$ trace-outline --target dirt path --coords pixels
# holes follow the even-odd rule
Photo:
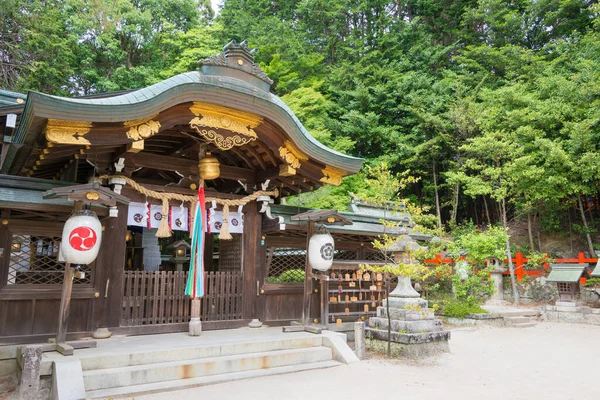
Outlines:
[[[137,400],[172,399],[227,399],[254,398],[279,400],[292,399],[312,400],[323,399],[459,399],[509,400],[518,399],[592,399],[600,397],[600,385],[597,377],[600,367],[600,326],[568,324],[540,323],[532,328],[485,328],[457,330],[453,332],[450,344],[451,353],[423,361],[390,361],[383,359],[373,359],[329,369],[266,377],[173,392],[136,397]]]

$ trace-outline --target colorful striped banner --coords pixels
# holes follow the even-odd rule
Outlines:
[[[202,297],[205,295],[204,287],[204,235],[207,225],[207,216],[206,212],[204,186],[199,188],[198,195],[198,200],[194,216],[194,220],[192,232],[190,266],[188,278],[185,291],[185,295],[189,295],[192,299]]]

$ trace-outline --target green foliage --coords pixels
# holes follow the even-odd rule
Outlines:
[[[218,52],[230,39],[245,40],[259,49],[254,59],[275,81],[271,91],[281,96],[315,138],[335,150],[366,158],[368,166],[358,175],[345,178],[340,187],[328,187],[290,199],[290,204],[346,210],[349,191],[362,198],[390,200],[411,199],[407,206],[423,230],[473,220],[482,226],[535,214],[543,231],[562,232],[572,218],[574,233],[597,238],[598,228],[568,213],[580,195],[596,195],[600,190],[600,45],[600,5],[586,0],[522,0],[514,3],[497,0],[388,1],[374,0],[254,0],[224,0],[216,18],[208,0],[66,0],[0,0],[0,88],[18,91],[36,90],[59,95],[84,95],[142,87],[182,72],[197,70],[197,60]],[[385,164],[387,172],[376,170]]]
[[[277,277],[269,277],[265,280],[270,283],[295,283],[304,282],[305,275],[305,271],[301,269],[294,269],[288,270],[282,273]]]
[[[586,280],[585,287],[600,287],[600,278],[590,278]]]
[[[445,302],[442,306],[442,314],[447,317],[450,317],[463,319],[471,314],[475,314],[488,313],[485,309],[481,308],[480,303],[473,299],[453,299]]]
[[[492,258],[499,260],[503,260],[505,256],[507,235],[506,230],[499,226],[490,226],[486,230],[482,231],[476,228],[471,224],[467,224],[456,229],[452,232],[453,240],[448,246],[448,250],[453,256],[457,260],[460,256],[465,255],[469,261],[474,262],[475,266],[481,268],[485,267],[485,262]]]
[[[545,253],[534,252],[532,253],[526,254],[525,258],[529,260],[525,263],[524,268],[528,270],[538,270],[543,268],[544,264],[548,263],[552,263],[554,260]]]
[[[452,279],[453,289],[457,300],[469,302],[476,302],[483,301],[494,293],[495,287],[489,276],[489,271],[486,269],[475,271],[471,269],[466,279],[461,279],[458,274],[453,274]]]

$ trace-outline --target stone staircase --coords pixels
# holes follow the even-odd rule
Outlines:
[[[78,357],[81,364],[86,395],[88,399],[129,398],[142,394],[182,389],[255,377],[337,366],[339,362],[334,360],[334,349],[326,346],[327,339],[320,335],[311,335],[310,337],[257,341],[250,340],[235,343],[179,348],[161,349],[158,342],[155,350],[142,352],[126,351],[113,354],[83,355]]]
[[[540,310],[530,309],[525,309],[504,307],[484,306],[491,314],[494,317],[501,317],[504,321],[504,326],[509,327],[522,328],[535,326],[541,314]]]
[[[505,322],[505,326],[510,327],[516,327],[521,328],[535,326],[536,322],[531,319],[533,317],[527,316],[507,316],[503,317]]]

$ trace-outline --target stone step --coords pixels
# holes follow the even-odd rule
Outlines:
[[[259,353],[239,354],[215,357],[206,357],[201,359],[165,362],[155,364],[137,365],[116,368],[89,370],[83,372],[86,391],[147,384],[152,383],[210,376],[231,373],[309,363],[332,360],[332,349],[327,347],[320,346],[316,347],[271,351]]]
[[[322,345],[322,337],[314,335],[314,337],[296,338],[261,341],[235,343],[163,349],[158,349],[154,351],[136,352],[105,353],[93,355],[79,355],[83,371],[123,367],[139,365],[161,363],[174,361],[197,360],[203,358],[266,352],[280,350],[317,347]]]
[[[523,323],[527,323],[531,322],[531,318],[522,316],[518,316],[516,317],[504,317],[506,324],[510,326]]]
[[[511,325],[511,327],[518,328],[522,328],[529,327],[537,325],[535,322],[527,322],[525,323],[520,323]]]
[[[555,304],[557,306],[568,307],[572,308],[576,308],[577,306],[578,305],[574,302],[564,301],[556,301]]]
[[[86,394],[88,399],[106,399],[110,398],[114,400],[121,399],[130,399],[135,396],[146,394],[171,391],[203,386],[257,377],[291,373],[315,369],[320,369],[333,367],[341,365],[338,361],[321,361],[320,362],[308,363],[278,367],[230,373],[201,377],[161,382],[106,389],[88,391]],[[165,394],[165,398],[170,397]]]
[[[418,333],[439,331],[443,331],[442,320],[424,320],[410,321],[392,320],[391,323],[392,330],[396,332],[405,331],[405,333]],[[380,329],[387,330],[388,326],[388,318],[372,317],[369,320],[369,327],[376,329]]]
[[[534,310],[528,309],[520,310],[516,309],[512,310],[500,310],[489,308],[484,306],[483,308],[489,311],[492,315],[500,317],[517,317],[521,316],[528,317],[538,317],[542,314],[540,310]]]

